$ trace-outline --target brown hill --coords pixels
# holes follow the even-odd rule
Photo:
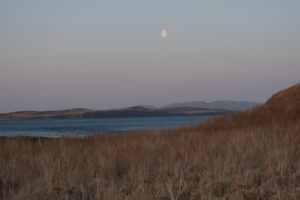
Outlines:
[[[284,118],[287,120],[298,120],[300,117],[300,84],[298,84],[286,89],[281,91],[273,95],[262,107],[263,111],[267,112],[277,117],[278,118]]]
[[[298,84],[284,90],[280,91],[272,96],[265,104],[257,106],[248,112],[236,112],[224,117],[216,118],[204,124],[197,127],[197,128],[213,131],[220,130],[237,129],[241,129],[265,126],[272,124],[294,123],[300,120],[300,84]]]

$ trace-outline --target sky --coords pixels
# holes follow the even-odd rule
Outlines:
[[[154,0],[150,1],[134,0],[0,0],[0,113],[22,110],[52,110],[76,108],[106,109],[124,107],[142,104],[159,106],[172,103],[185,101],[242,100],[265,102],[274,92],[300,82],[300,0],[184,0]],[[161,30],[168,30],[168,37],[161,38]]]

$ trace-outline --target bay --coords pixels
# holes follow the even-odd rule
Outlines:
[[[169,129],[194,124],[205,122],[216,115],[194,115],[192,116],[175,116],[153,117],[133,117],[111,118],[80,119],[54,119],[30,120],[0,121],[0,136],[29,136],[48,137],[71,136],[84,136],[99,133],[120,133],[128,131],[151,129]]]

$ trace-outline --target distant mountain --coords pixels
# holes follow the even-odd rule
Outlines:
[[[69,119],[92,118],[99,118],[122,117],[139,117],[162,116],[178,116],[210,114],[211,115],[220,115],[225,114],[232,111],[243,110],[241,111],[248,110],[258,105],[257,103],[244,101],[215,101],[211,102],[199,101],[192,102],[188,102],[176,103],[165,106],[159,108],[149,105],[142,105],[134,106],[126,108],[119,109],[101,110],[93,110],[81,108],[69,109],[70,110],[47,111],[23,111],[8,113],[4,113],[0,114],[0,120],[7,120],[30,119]]]
[[[164,108],[184,107],[200,108],[211,109],[219,109],[235,111],[241,110],[242,111],[249,110],[258,105],[258,103],[245,101],[231,101],[226,100],[222,101],[215,101],[211,102],[199,101],[185,102],[179,103],[175,103],[168,105],[164,106]]]
[[[157,108],[157,107],[150,105],[140,105],[136,106],[133,107],[141,107],[146,108],[152,110],[158,109]]]
[[[98,110],[80,109],[76,109],[53,111],[22,111],[4,114],[0,114],[0,120],[8,120],[31,119],[70,119],[93,118],[102,118],[125,117],[143,117],[166,116],[176,116],[199,115],[223,115],[229,112],[229,111],[221,109],[209,109],[185,107],[163,108],[156,108],[149,106],[134,106],[129,108],[106,110]]]

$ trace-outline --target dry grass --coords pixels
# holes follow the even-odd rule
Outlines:
[[[160,200],[216,199],[241,200],[296,200],[300,199],[300,119],[288,113],[278,113],[276,109],[271,112],[265,110],[270,104],[246,113],[238,113],[211,121],[201,126],[185,128],[172,131],[153,131],[120,135],[102,135],[84,138],[56,138],[52,139],[32,138],[0,138],[0,199],[100,199],[109,200],[113,199]]]

